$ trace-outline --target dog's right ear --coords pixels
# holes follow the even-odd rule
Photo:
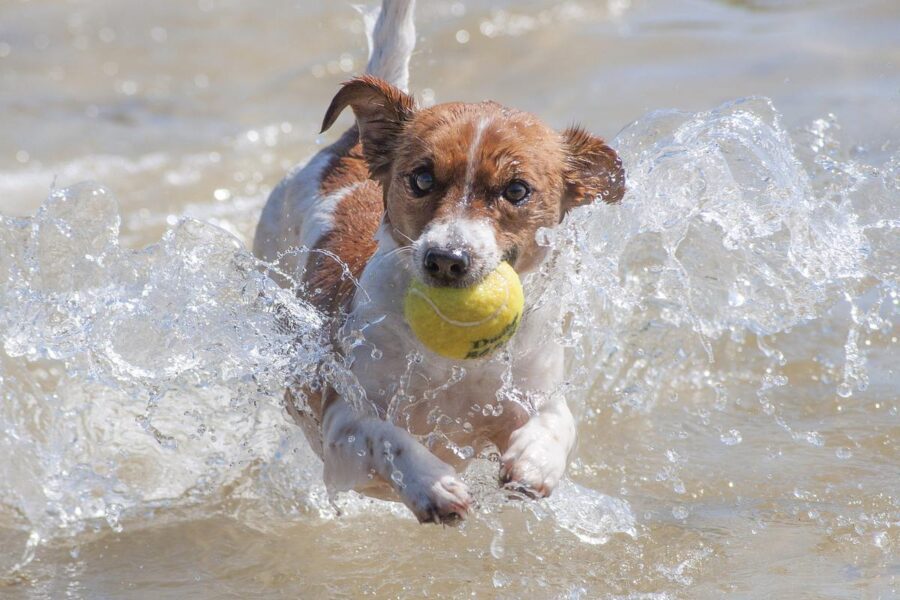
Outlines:
[[[345,83],[333,99],[324,117],[322,131],[328,130],[345,107],[350,106],[355,115],[363,150],[372,178],[379,178],[387,173],[396,144],[405,125],[415,112],[415,103],[413,98],[396,87],[381,79],[367,74],[353,79]]]
[[[566,175],[567,183],[567,192],[565,206],[566,211],[576,206],[593,203],[598,198],[607,203],[618,203],[625,193],[625,172],[621,160],[615,151],[600,138],[592,135],[580,126],[573,126],[565,130],[562,134],[566,150],[568,167]]]

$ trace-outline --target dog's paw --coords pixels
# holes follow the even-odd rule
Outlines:
[[[548,497],[558,484],[565,471],[567,459],[567,451],[561,442],[547,429],[529,424],[515,431],[510,438],[510,446],[502,456],[500,474],[501,483],[506,487],[533,497]]]
[[[465,484],[458,479],[455,474],[447,473],[436,475],[431,475],[427,473],[418,473],[411,477],[405,477],[406,481],[399,491],[404,503],[414,514],[421,523],[452,524],[466,518],[472,506],[473,501]]]

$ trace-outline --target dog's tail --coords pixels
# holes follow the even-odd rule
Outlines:
[[[382,79],[407,92],[409,76],[409,61],[415,45],[415,26],[413,16],[416,0],[383,0],[381,10],[366,15],[366,28],[370,54],[366,73]]]

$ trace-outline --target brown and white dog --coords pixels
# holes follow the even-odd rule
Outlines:
[[[413,0],[385,0],[371,38],[372,51],[366,74],[344,84],[325,113],[323,131],[329,128],[348,105],[357,119],[354,127],[279,184],[269,197],[256,232],[254,252],[302,285],[307,299],[329,316],[336,345],[349,332],[360,332],[365,339],[342,349],[356,382],[351,391],[335,384],[286,395],[289,409],[323,460],[326,484],[331,492],[352,489],[375,496],[398,498],[423,522],[442,523],[465,517],[473,503],[456,470],[474,455],[494,446],[500,453],[502,482],[540,496],[550,494],[562,476],[575,440],[575,421],[560,392],[564,377],[564,350],[546,337],[546,321],[560,318],[559,306],[529,309],[506,355],[457,362],[431,353],[416,340],[403,318],[403,297],[412,276],[436,286],[467,286],[477,282],[505,259],[522,275],[540,266],[545,250],[535,242],[537,229],[556,226],[573,207],[598,200],[617,203],[624,193],[624,172],[616,153],[600,139],[577,127],[557,133],[532,115],[491,102],[442,104],[420,109],[406,91],[409,59],[414,45]],[[502,400],[503,392],[515,388],[517,401]]]

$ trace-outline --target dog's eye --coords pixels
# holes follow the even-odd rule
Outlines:
[[[502,194],[503,197],[508,201],[514,204],[518,204],[524,201],[529,195],[531,191],[527,184],[519,180],[514,180],[507,185]]]
[[[418,197],[424,196],[425,194],[429,193],[434,186],[435,181],[433,173],[428,168],[422,168],[410,174],[410,186],[414,194]]]

